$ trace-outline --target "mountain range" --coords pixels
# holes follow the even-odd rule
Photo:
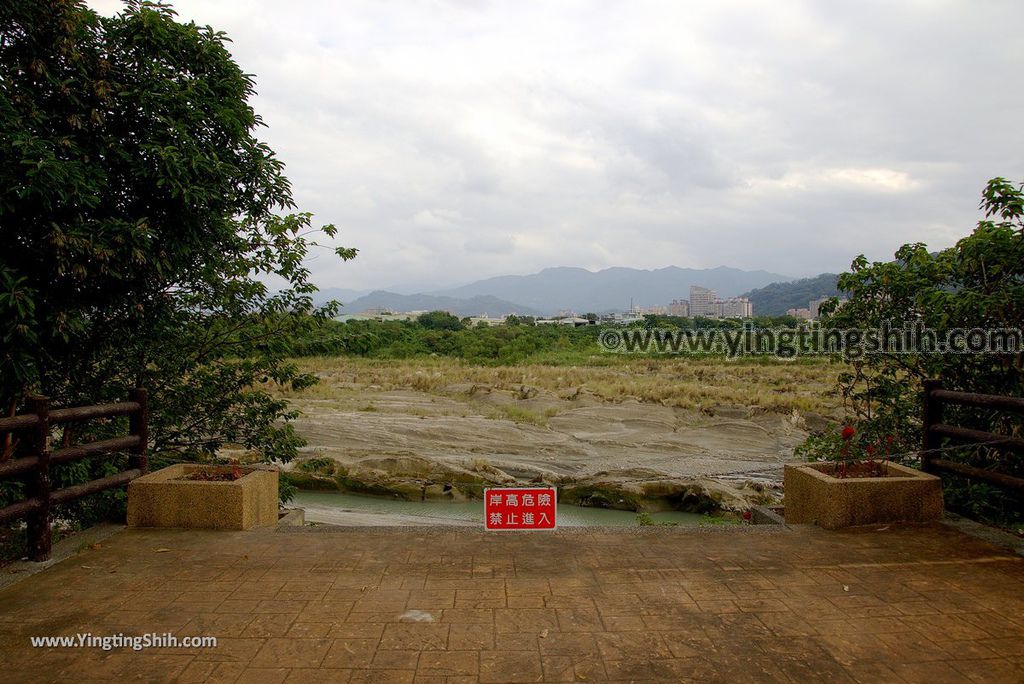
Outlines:
[[[671,267],[650,270],[616,267],[595,271],[572,267],[549,268],[531,275],[511,275],[488,278],[450,289],[407,295],[381,290],[365,293],[350,290],[326,289],[320,293],[320,300],[337,299],[344,304],[343,313],[355,313],[376,308],[404,311],[444,309],[460,315],[486,314],[494,316],[516,313],[527,315],[552,315],[564,310],[599,313],[627,310],[631,303],[637,306],[666,305],[674,299],[688,299],[690,285],[696,285],[713,289],[723,298],[732,297],[776,283],[793,281],[791,277],[761,270],[749,271],[722,266],[708,270]]]
[[[449,290],[430,293],[460,298],[488,295],[550,313],[562,310],[573,310],[580,313],[627,310],[631,302],[638,306],[667,305],[672,299],[688,299],[690,285],[697,285],[713,289],[722,297],[733,297],[745,291],[775,282],[793,280],[788,276],[762,271],[746,271],[722,266],[711,269],[690,269],[671,266],[665,268],[650,270],[615,267],[594,272],[582,268],[566,267],[548,268],[532,275],[492,277]]]
[[[357,313],[371,309],[383,309],[396,312],[444,310],[461,317],[465,316],[486,315],[493,317],[503,317],[513,313],[538,317],[547,313],[487,295],[481,295],[463,298],[426,294],[405,295],[387,291],[377,290],[356,299],[343,305],[342,314]]]

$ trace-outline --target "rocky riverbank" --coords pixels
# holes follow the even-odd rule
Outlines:
[[[300,488],[348,490],[416,500],[432,498],[479,498],[484,487],[542,482],[558,486],[562,502],[638,511],[675,509],[699,512],[742,509],[777,499],[783,463],[792,459],[792,449],[825,420],[817,414],[739,406],[711,406],[697,410],[631,398],[607,402],[581,387],[557,392],[524,385],[515,389],[457,383],[425,391],[371,386],[342,387],[330,398],[297,396],[293,400],[302,413],[295,427],[308,442],[300,459],[288,468],[288,478]]]

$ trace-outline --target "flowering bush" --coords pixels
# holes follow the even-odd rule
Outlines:
[[[880,438],[872,438],[869,432],[859,433],[852,425],[846,425],[840,430],[833,430],[811,437],[803,444],[796,448],[795,454],[813,462],[824,462],[833,464],[832,470],[827,470],[828,474],[841,478],[854,477],[884,477],[887,473],[885,463],[900,455],[893,452],[896,441],[894,434],[884,435]]]

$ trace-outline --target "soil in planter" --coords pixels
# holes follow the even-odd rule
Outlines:
[[[245,473],[238,471],[215,471],[199,470],[176,479],[183,480],[216,482],[223,481],[234,481],[240,479]]]
[[[841,479],[850,478],[879,478],[890,477],[888,471],[883,462],[877,461],[859,461],[861,462],[841,463],[834,463],[820,471],[832,477]]]

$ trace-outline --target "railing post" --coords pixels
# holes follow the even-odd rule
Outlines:
[[[148,426],[149,416],[148,391],[143,388],[136,388],[130,391],[130,401],[138,403],[140,408],[129,416],[129,430],[131,434],[139,437],[139,445],[133,449],[129,460],[130,468],[138,468],[144,475],[148,470],[148,457],[147,453],[148,443]]]
[[[50,509],[50,455],[49,440],[50,434],[49,411],[49,399],[41,396],[32,396],[27,399],[27,408],[39,418],[32,430],[31,443],[31,452],[38,457],[38,464],[27,480],[27,499],[38,499],[39,505],[27,518],[28,558],[33,561],[43,561],[50,558],[51,548],[51,533],[49,521]]]
[[[923,382],[924,393],[923,398],[921,466],[923,471],[930,472],[931,468],[931,462],[935,455],[935,450],[939,448],[941,440],[939,436],[934,434],[931,427],[943,421],[943,408],[942,401],[934,396],[934,392],[942,388],[941,380],[929,379]]]

